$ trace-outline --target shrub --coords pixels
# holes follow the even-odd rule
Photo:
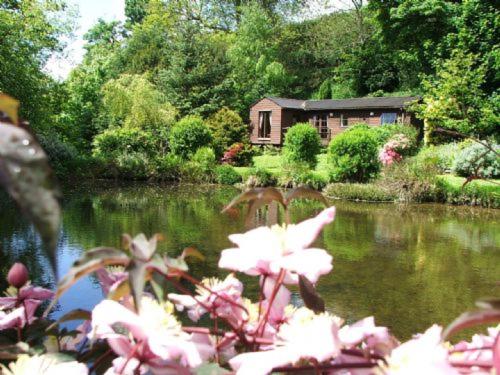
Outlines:
[[[213,149],[209,147],[200,147],[192,157],[191,161],[198,164],[203,173],[208,175],[212,175],[216,164],[216,160],[215,153]]]
[[[399,133],[392,136],[383,146],[379,154],[379,159],[381,163],[385,166],[392,164],[393,162],[397,162],[401,161],[404,155],[406,155],[410,146],[410,140],[403,134]]]
[[[454,173],[463,177],[476,176],[482,178],[496,178],[500,176],[500,159],[497,154],[479,143],[475,143],[463,149],[455,158],[452,168]],[[497,145],[493,146],[495,150],[500,151],[500,146]]]
[[[324,191],[326,196],[338,199],[343,199],[359,201],[380,202],[390,202],[395,201],[398,197],[397,195],[380,185],[372,183],[365,184],[349,183],[334,183],[327,185]]]
[[[376,176],[380,168],[378,160],[378,146],[377,141],[370,129],[359,127],[343,133],[342,133],[331,140],[328,150],[328,160],[330,168],[331,179],[335,181],[365,182]]]
[[[231,185],[241,182],[241,177],[235,169],[231,166],[226,164],[227,165],[220,165],[215,168],[215,179],[218,184]]]
[[[276,185],[277,180],[273,174],[265,169],[261,168],[254,168],[249,172],[249,176],[245,182],[248,187],[261,187],[272,186]]]
[[[422,163],[433,164],[437,169],[439,173],[449,172],[451,169],[456,156],[464,145],[464,143],[459,144],[457,143],[450,143],[437,146],[431,145],[421,149],[419,153],[415,157],[416,162]]]
[[[314,168],[317,163],[317,155],[320,151],[321,147],[320,137],[316,129],[307,123],[300,124],[296,124],[287,131],[284,143],[283,152],[286,162],[291,163],[304,163],[308,164],[310,168]]]
[[[494,183],[482,180],[478,180],[470,182],[464,186],[465,179],[459,177],[449,176],[437,176],[437,187],[440,200],[453,204],[459,204],[474,205],[493,208],[500,208],[500,187]]]
[[[155,142],[155,138],[150,132],[135,128],[112,128],[104,131],[95,137],[93,143],[93,154],[95,157],[102,158],[106,160],[111,160],[120,155],[122,156],[127,153],[142,153],[150,156],[155,155],[158,151]]]
[[[143,153],[139,152],[128,152],[117,155],[116,160],[116,166],[118,173],[120,177],[126,179],[141,180],[146,179],[150,176],[151,168],[150,161],[147,155]]]
[[[407,147],[400,153],[403,156],[411,156],[415,154],[418,150],[418,131],[415,127],[410,125],[396,124],[392,124],[390,125],[386,125],[374,127],[371,128],[377,140],[378,146],[382,146],[389,141],[394,138],[394,136],[398,134],[402,135],[406,137],[408,141]]]
[[[169,140],[170,150],[176,155],[188,158],[196,152],[201,147],[210,145],[212,140],[212,136],[208,127],[206,126],[201,118],[197,116],[186,116],[174,125],[170,133]]]
[[[252,164],[252,160],[254,153],[252,146],[249,144],[235,143],[225,152],[221,160],[224,163],[237,166],[248,166]]]
[[[183,162],[181,158],[175,155],[171,154],[160,157],[155,158],[155,176],[158,180],[167,181],[178,181],[181,176],[181,165]]]
[[[87,158],[83,156],[80,156],[75,147],[68,143],[61,141],[56,135],[46,135],[48,136],[39,135],[38,139],[41,145],[44,149],[49,159],[51,167],[53,168],[57,176],[67,178],[84,173],[83,169],[87,162]]]
[[[249,139],[249,130],[238,113],[226,107],[224,107],[208,118],[206,122],[207,125],[211,131],[213,138],[214,149],[218,157],[222,156],[223,151],[228,149],[232,145],[236,143],[248,143]]]

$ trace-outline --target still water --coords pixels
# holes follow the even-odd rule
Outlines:
[[[365,316],[374,315],[378,324],[389,326],[398,337],[405,339],[434,323],[447,324],[462,312],[474,307],[474,301],[481,297],[500,296],[500,211],[438,205],[421,205],[401,206],[390,204],[371,204],[333,201],[337,208],[336,221],[324,230],[316,245],[327,249],[334,258],[334,270],[319,280],[318,289],[325,300],[329,310],[350,322]],[[119,246],[121,233],[163,233],[166,239],[159,246],[160,251],[175,256],[188,246],[196,246],[206,257],[206,261],[192,263],[192,272],[197,276],[223,276],[227,273],[216,268],[221,249],[229,247],[228,234],[246,231],[244,215],[230,216],[220,214],[221,209],[239,192],[233,188],[185,186],[164,186],[140,184],[119,186],[107,183],[65,190],[63,225],[57,251],[58,277],[63,275],[85,250],[98,246]],[[5,276],[11,263],[19,259],[28,266],[34,283],[54,287],[55,278],[42,251],[38,236],[10,201],[3,194],[0,198],[0,273]],[[54,318],[76,307],[90,309],[103,296],[93,277],[79,281],[61,300]],[[316,204],[299,202],[292,207],[293,222],[313,216],[322,208]],[[271,209],[253,220],[253,225],[278,222],[282,216],[276,209]],[[251,279],[247,291],[248,296],[256,295],[256,283]],[[5,280],[1,279],[0,290],[5,290]]]

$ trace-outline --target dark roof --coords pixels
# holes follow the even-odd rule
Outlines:
[[[281,107],[291,109],[314,110],[331,110],[354,109],[377,108],[403,108],[411,102],[421,98],[416,96],[411,97],[366,97],[362,98],[340,99],[316,100],[302,100],[282,98],[272,97],[267,97]]]

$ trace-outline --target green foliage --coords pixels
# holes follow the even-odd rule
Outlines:
[[[150,176],[151,163],[150,159],[146,153],[140,152],[126,152],[117,154],[113,161],[114,161],[120,178],[132,180],[141,180],[146,179]]]
[[[498,180],[494,181],[487,181],[479,180],[470,182],[464,186],[465,178],[452,176],[446,175],[448,176],[437,176],[437,188],[439,192],[439,196],[441,200],[448,203],[464,205],[474,205],[493,208],[500,208],[500,188],[498,184]]]
[[[360,184],[356,183],[332,183],[327,185],[324,191],[325,195],[332,198],[358,201],[379,202],[392,202],[398,199],[397,195],[386,188],[375,183]]]
[[[500,122],[499,112],[500,101],[496,95],[488,96],[482,91],[482,86],[485,82],[485,65],[478,64],[477,56],[457,49],[449,59],[441,61],[435,78],[423,82],[426,92],[423,104],[415,106],[419,115],[425,122],[425,137],[426,143],[435,143],[440,141],[433,132],[438,127],[453,131],[457,131],[466,135],[482,138],[492,135],[498,135],[497,127]]]
[[[231,185],[241,182],[242,179],[240,175],[232,166],[226,164],[220,165],[215,168],[215,179],[218,184]]]
[[[407,156],[413,155],[417,152],[419,144],[418,143],[418,130],[414,127],[409,125],[397,124],[390,124],[392,125],[387,125],[375,127],[371,128],[377,138],[378,146],[382,146],[397,134],[401,134],[405,136],[409,141],[409,146],[402,155]]]
[[[376,176],[380,168],[378,160],[378,144],[376,138],[370,129],[366,129],[362,127],[361,127],[342,133],[331,140],[328,149],[328,160],[331,170],[330,174],[333,181],[365,182]]]
[[[275,186],[277,181],[275,177],[272,173],[265,169],[256,167],[258,168],[253,168],[248,172],[248,176],[244,183],[248,187],[260,187]]]
[[[285,136],[283,151],[284,157],[287,162],[292,164],[297,163],[306,163],[311,168],[315,168],[317,161],[317,154],[320,152],[321,144],[320,138],[317,130],[308,123],[303,123],[301,124],[296,124],[288,130]]]
[[[456,156],[464,146],[464,144],[450,143],[445,144],[436,146],[432,145],[422,148],[419,152],[415,157],[416,161],[421,163],[432,164],[436,167],[438,172],[441,173],[449,172],[451,169]],[[468,145],[471,143],[467,142],[465,144]]]
[[[123,155],[127,153],[143,153],[151,156],[156,154],[157,150],[155,146],[155,138],[152,133],[136,128],[112,128],[107,130],[106,130],[95,137],[93,144],[93,155],[98,158],[107,159],[112,159],[117,155]]]
[[[285,188],[295,188],[301,186],[306,186],[316,190],[321,190],[326,186],[327,182],[325,177],[318,173],[314,171],[312,171],[308,165],[303,163],[295,163],[295,164],[287,166],[281,174],[280,172],[277,184]]]
[[[166,100],[165,96],[158,91],[153,84],[148,81],[145,76],[135,75],[122,75],[117,79],[113,79],[107,82],[103,87],[103,101],[104,107],[110,118],[112,124],[118,124],[128,128],[133,128],[146,129],[155,132],[160,135],[165,136],[165,131],[173,122],[176,115],[176,110]]]
[[[254,148],[250,144],[246,143],[235,143],[225,152],[221,160],[224,163],[230,164],[236,166],[248,166],[252,165],[253,161],[253,157],[255,153]]]
[[[200,148],[211,144],[212,140],[212,136],[208,127],[206,126],[201,117],[191,115],[183,118],[172,127],[169,138],[169,145],[172,152],[177,155],[186,158],[193,154]]]
[[[158,157],[154,160],[155,168],[155,179],[162,181],[178,181],[181,177],[181,166],[183,162],[181,158],[172,154],[168,154],[163,156]]]
[[[199,165],[204,174],[208,174],[208,175],[212,174],[216,164],[216,157],[214,152],[212,148],[208,147],[200,147],[195,153],[192,157],[191,161]]]
[[[496,178],[500,177],[500,158],[499,154],[500,150],[500,146],[496,145],[491,146],[498,152],[496,153],[481,144],[475,143],[464,149],[455,157],[452,169],[454,173],[460,176],[465,177]]]
[[[249,130],[247,125],[243,121],[238,113],[226,107],[224,107],[209,117],[206,121],[207,126],[209,127],[213,136],[213,144],[218,156],[221,157],[224,151],[228,150],[233,145],[236,143],[249,143]]]

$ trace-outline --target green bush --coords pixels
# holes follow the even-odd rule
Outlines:
[[[156,145],[155,138],[150,132],[135,128],[110,128],[97,135],[94,139],[93,144],[93,156],[107,160],[111,160],[118,156],[123,157],[124,154],[129,153],[142,153],[151,156],[155,155],[158,151]]]
[[[306,163],[310,168],[314,168],[317,163],[317,155],[320,151],[321,147],[321,143],[319,135],[316,129],[309,124],[305,123],[293,125],[287,132],[284,140],[283,154],[287,163]]]
[[[432,145],[422,148],[419,153],[415,156],[415,160],[420,163],[433,164],[437,169],[439,173],[449,172],[451,169],[456,156],[460,151],[464,143],[450,143],[437,146]]]
[[[212,141],[212,136],[208,127],[206,126],[201,118],[197,116],[187,116],[182,119],[173,126],[169,138],[169,143],[171,151],[176,155],[186,158],[188,158],[196,152],[201,147],[210,145]]]
[[[196,152],[191,159],[191,161],[198,164],[200,168],[203,173],[209,175],[213,175],[214,169],[216,165],[216,158],[215,153],[213,149],[209,147],[200,147]]]
[[[358,182],[365,182],[376,176],[379,171],[380,167],[378,159],[378,145],[377,140],[370,128],[358,127],[357,128],[340,134],[331,140],[328,149],[328,161],[330,169],[330,176],[333,181]]]
[[[495,182],[491,182],[480,180],[472,181],[464,186],[465,178],[446,175],[446,176],[437,176],[437,188],[439,193],[439,197],[441,201],[453,204],[470,205],[480,206],[494,208],[500,208],[500,187]]]
[[[235,143],[225,152],[221,160],[224,164],[225,163],[236,166],[249,166],[253,164],[254,148],[248,143]]]
[[[324,194],[329,197],[339,199],[343,199],[359,201],[378,202],[392,202],[398,199],[398,196],[386,188],[373,183],[362,184],[352,183],[333,183],[326,186],[324,190]]]
[[[500,158],[495,152],[478,143],[474,143],[468,147],[463,149],[455,158],[452,168],[453,172],[459,176],[465,177],[474,176],[482,178],[496,178],[500,176]],[[497,145],[493,146],[495,150],[500,151],[500,146]]]
[[[121,178],[135,180],[142,180],[146,179],[150,176],[152,167],[151,166],[149,157],[145,154],[140,152],[128,152],[117,155],[116,160],[116,166],[118,173]]]
[[[245,185],[249,187],[258,187],[275,186],[277,182],[276,178],[273,174],[265,169],[261,168],[253,168],[248,172],[248,177],[245,182]]]
[[[87,166],[89,166],[91,162],[90,157],[84,155],[80,155],[77,149],[72,145],[62,141],[56,135],[39,135],[38,139],[41,145],[47,154],[51,166],[59,178],[69,178],[77,176],[81,176],[89,173]]]
[[[215,179],[218,184],[231,185],[241,182],[242,178],[235,169],[231,166],[226,164],[227,165],[220,165],[215,168]]]
[[[228,150],[230,146],[236,143],[249,143],[249,129],[238,113],[226,107],[224,107],[208,118],[206,122],[207,125],[212,132],[214,149],[218,158],[220,158],[225,150]]]
[[[175,155],[171,154],[160,157],[155,158],[155,178],[162,181],[176,181],[180,180],[181,176],[181,166],[183,162],[181,158]]]

